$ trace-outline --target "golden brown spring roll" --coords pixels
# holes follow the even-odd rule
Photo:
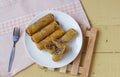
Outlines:
[[[47,51],[52,54],[55,52],[56,48],[55,44],[51,43],[50,43],[48,44],[47,44],[44,46]]]
[[[60,39],[53,39],[52,42],[53,43],[57,46],[55,47],[58,47],[59,48],[64,46],[66,44]]]
[[[52,33],[60,27],[58,23],[55,21],[54,21],[48,25],[36,33],[31,36],[33,37],[31,37],[34,42],[38,43],[39,42]]]
[[[57,48],[53,55],[52,56],[52,60],[54,61],[58,61],[62,59],[62,56],[65,50],[65,47],[61,47],[63,48]]]
[[[26,33],[31,36],[32,35],[44,27],[49,24],[53,21],[54,21],[54,16],[53,15],[49,13],[49,14],[46,15],[41,18],[34,23],[28,26],[26,30]]]
[[[77,34],[77,32],[73,29],[69,29],[60,39],[65,42],[66,42],[66,43],[71,41]]]
[[[57,48],[65,48],[64,54],[69,51],[69,48],[66,43],[65,43],[60,39],[54,39],[53,38],[52,43],[56,45]]]
[[[37,42],[37,46],[40,50],[43,49],[46,44],[50,43],[52,39],[60,38],[64,33],[65,33],[63,29],[57,29],[57,30],[47,37],[43,40],[38,43]]]

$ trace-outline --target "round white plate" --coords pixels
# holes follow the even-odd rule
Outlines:
[[[25,33],[24,42],[25,47],[27,52],[32,59],[33,60],[40,65],[43,66],[51,68],[58,68],[66,65],[73,61],[77,56],[79,53],[81,49],[83,40],[82,39],[82,33],[80,28],[77,22],[70,16],[62,12],[53,10],[48,10],[41,12],[41,13],[32,19],[28,25],[35,22],[36,21],[40,18],[49,13],[52,13],[54,15],[55,19],[56,20],[60,23],[62,28],[66,31],[71,28],[75,29],[78,33],[76,37],[71,41],[73,42],[68,43],[68,45],[70,48],[69,52],[65,54],[64,55],[60,61],[56,62],[55,63],[52,59],[52,55],[44,50],[39,50],[33,42],[30,37],[30,36]]]

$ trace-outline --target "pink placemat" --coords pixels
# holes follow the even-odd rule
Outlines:
[[[28,14],[17,18],[6,21],[2,23],[0,23],[0,76],[3,77],[9,77],[14,75],[20,71],[26,68],[32,64],[34,63],[28,56],[26,53],[23,43],[23,35],[25,27],[27,24],[31,19],[42,11],[47,9],[46,7],[45,9],[34,11],[36,12],[30,13]],[[88,21],[84,11],[79,0],[74,0],[74,2],[70,2],[61,6],[59,6],[55,8],[49,8],[51,9],[58,10],[66,13],[72,16],[80,25],[84,25],[89,28],[90,28],[90,25]],[[20,26],[21,30],[21,36],[19,42],[17,43],[15,56],[12,69],[10,74],[7,71],[8,65],[10,54],[12,47],[13,44],[12,39],[12,34],[13,28],[16,26]]]

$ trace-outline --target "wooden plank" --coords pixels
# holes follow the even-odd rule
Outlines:
[[[43,69],[44,67],[38,64],[37,63],[38,67],[39,68]]]
[[[92,59],[93,51],[95,43],[97,33],[97,29],[93,28],[90,30],[91,34],[89,34],[89,36],[87,48],[86,53],[83,64],[84,70],[82,74],[83,77],[88,77],[89,73],[89,71]]]
[[[79,72],[78,73],[82,74],[84,70],[84,67],[79,67]]]
[[[71,71],[71,69],[72,65],[70,64],[68,64],[67,67],[67,71]]]
[[[48,70],[52,71],[56,71],[55,70],[54,68],[48,68]]]
[[[90,33],[92,32],[90,31],[86,31],[86,35],[84,36],[89,37],[93,36],[94,35]]]
[[[67,69],[67,66],[62,66],[64,67],[59,68],[59,72],[64,73],[66,73]]]
[[[120,53],[95,53],[94,56],[95,54],[94,59],[95,60],[91,63],[93,63],[92,67],[92,71],[91,69],[90,72],[89,77],[120,77],[120,60],[119,62],[120,58]]]
[[[120,4],[119,6],[120,0],[91,0],[93,1],[89,0],[79,0],[83,2],[82,3],[87,14],[87,15],[90,19],[90,23],[91,25],[97,27],[95,26],[99,26],[98,25],[102,27],[106,25],[109,27],[111,25],[119,25],[120,23],[120,17],[119,19],[120,15],[120,9],[119,11]],[[98,7],[95,7],[96,6]]]
[[[83,25],[80,25],[81,31],[82,29],[83,37],[86,33],[87,28]]]
[[[81,60],[82,50],[84,48],[82,47],[81,51],[75,60],[73,61],[72,67],[71,67],[71,73],[72,75],[77,75],[79,73],[79,65],[80,65],[80,60]],[[84,39],[86,32],[87,29],[84,25],[80,25],[83,34],[83,39]],[[84,41],[84,40],[83,40]]]
[[[120,31],[120,26],[118,25],[111,25],[113,26],[109,25],[103,25],[105,26],[99,25],[101,26],[96,26],[96,28],[101,32],[97,35],[99,35],[98,38],[97,42],[96,40],[97,45],[95,49],[95,52],[100,52],[100,53],[102,52],[105,53],[103,52],[108,53],[116,53],[120,52],[120,39],[119,41],[120,37],[120,33],[119,35]]]
[[[77,75],[79,71],[79,67],[81,58],[81,53],[83,52],[79,53],[79,54],[75,60],[73,62],[71,69],[71,74],[73,75]]]
[[[72,66],[72,64],[69,64],[67,68],[67,72],[68,70],[70,73]],[[80,66],[79,68],[79,72],[77,73],[83,73],[84,69],[84,68]]]

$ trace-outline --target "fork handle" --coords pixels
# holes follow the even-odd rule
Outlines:
[[[9,64],[8,68],[8,72],[12,71],[11,70],[12,65],[15,53],[15,46],[13,46],[10,56]]]

